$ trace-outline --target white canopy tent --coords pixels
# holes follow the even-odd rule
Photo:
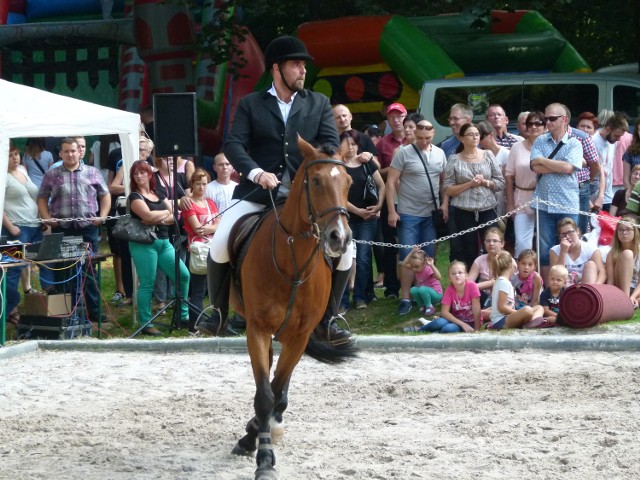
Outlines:
[[[45,91],[0,80],[0,214],[4,212],[4,200],[10,139],[29,137],[57,137],[114,134],[119,134],[122,151],[124,168],[128,171],[132,163],[139,158],[139,142],[140,120],[139,115],[51,93]],[[125,186],[128,192],[128,176],[125,174]]]

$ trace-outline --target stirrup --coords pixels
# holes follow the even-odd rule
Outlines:
[[[200,322],[202,319],[205,323],[213,317],[204,314],[210,310],[217,312],[218,316],[218,325],[216,330],[214,333],[211,329],[213,336],[219,336],[225,329],[228,322],[228,317],[223,322],[222,312],[220,308],[211,305],[202,310],[202,311],[198,316],[194,324],[194,328],[197,329]],[[199,330],[197,331],[202,334]]]
[[[347,320],[345,319],[344,314],[338,313],[332,316],[331,316],[328,322],[329,326],[332,322],[336,322],[337,325],[337,320],[340,320],[346,324],[346,330],[351,331],[350,326]]]

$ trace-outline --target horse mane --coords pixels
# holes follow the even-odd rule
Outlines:
[[[318,151],[322,153],[331,157],[336,154],[337,150],[335,146],[328,144],[323,144],[319,146],[318,147]]]

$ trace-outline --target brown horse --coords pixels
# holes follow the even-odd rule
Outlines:
[[[232,453],[251,456],[257,447],[255,480],[275,479],[275,455],[273,450],[270,423],[281,424],[282,415],[288,404],[287,393],[292,372],[305,351],[318,360],[336,363],[356,354],[352,344],[334,345],[311,334],[319,322],[327,306],[331,288],[331,268],[323,256],[338,257],[345,252],[351,239],[351,232],[348,225],[347,195],[351,180],[338,154],[327,150],[317,150],[299,137],[299,144],[304,160],[295,177],[288,198],[281,211],[272,210],[263,221],[252,239],[240,268],[241,292],[232,289],[231,302],[235,310],[246,319],[246,338],[256,386],[254,402],[255,416],[246,426],[246,435],[238,441]],[[270,376],[273,359],[273,338],[281,343],[281,350],[272,381]]]

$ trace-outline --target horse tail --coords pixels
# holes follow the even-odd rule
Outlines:
[[[342,344],[334,344],[330,342],[313,332],[312,333],[306,346],[305,353],[316,360],[323,363],[334,364],[342,363],[349,359],[356,357],[359,351],[352,339]]]

